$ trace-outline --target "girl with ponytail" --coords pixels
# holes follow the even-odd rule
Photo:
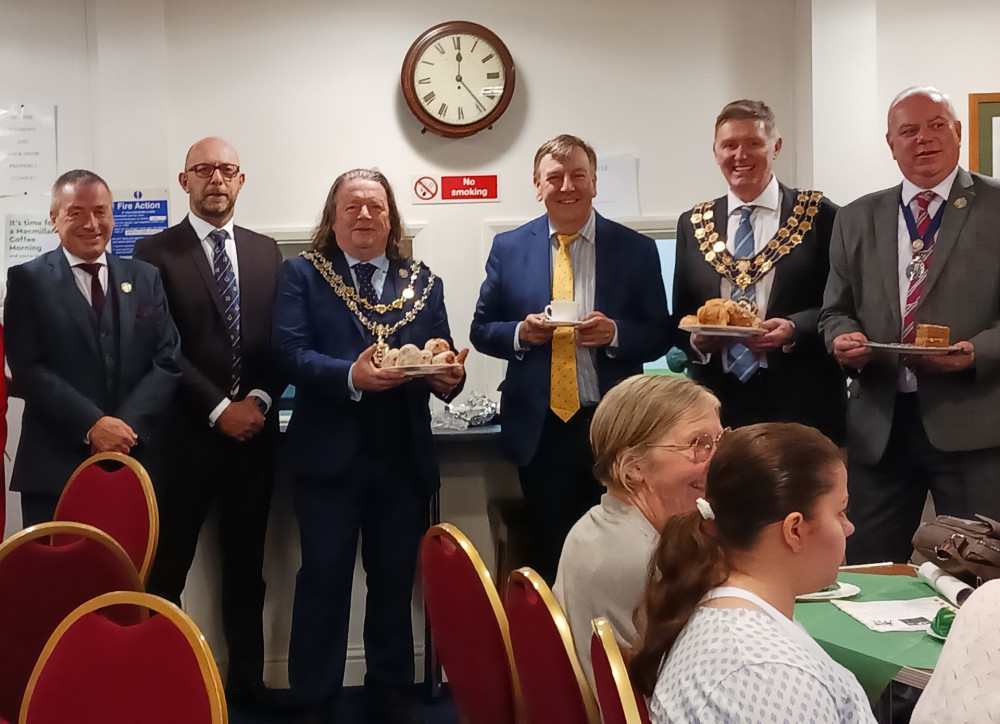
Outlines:
[[[846,471],[839,449],[818,431],[795,423],[764,423],[740,428],[722,439],[708,469],[705,495],[695,511],[670,518],[652,558],[646,591],[635,620],[644,624],[644,642],[630,663],[635,686],[649,698],[652,724],[743,721],[874,722],[867,698],[853,674],[834,662],[792,618],[796,595],[817,591],[834,582],[853,526],[846,517],[847,497]]]

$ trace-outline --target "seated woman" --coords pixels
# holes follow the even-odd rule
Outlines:
[[[911,724],[966,724],[970,722],[991,722],[1000,718],[1000,664],[997,654],[1000,649],[1000,627],[996,624],[1000,613],[1000,579],[982,584],[964,603],[955,619],[929,682],[920,697],[910,719]]]
[[[845,516],[848,499],[846,472],[839,449],[818,431],[799,424],[767,423],[742,427],[723,438],[709,467],[705,498],[697,500],[697,511],[673,517],[664,528],[654,556],[643,604],[646,620],[643,646],[630,663],[633,681],[639,691],[649,697],[652,723],[777,722],[875,722],[864,691],[853,675],[830,658],[792,618],[796,595],[819,590],[834,582],[853,526]]]
[[[585,674],[592,679],[590,660],[591,619],[603,616],[607,618],[620,643],[630,648],[637,644],[632,613],[640,601],[647,577],[649,560],[662,526],[671,515],[693,509],[697,497],[703,494],[708,464],[721,432],[718,401],[707,389],[684,377],[634,375],[610,390],[596,409],[590,431],[597,480],[608,488],[599,505],[592,507],[571,529],[564,544],[553,591],[566,613]]]

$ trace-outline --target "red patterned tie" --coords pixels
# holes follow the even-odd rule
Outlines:
[[[907,343],[914,343],[916,335],[916,313],[922,298],[924,282],[934,244],[935,238],[925,238],[931,219],[928,207],[937,196],[936,192],[927,190],[917,194],[911,203],[916,205],[914,216],[918,238],[922,243],[922,248],[912,252],[910,269],[914,270],[910,278],[903,318],[902,342]]]

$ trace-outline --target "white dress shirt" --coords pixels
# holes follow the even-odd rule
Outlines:
[[[898,212],[898,266],[900,317],[901,321],[905,316],[905,308],[910,282],[905,272],[912,258],[911,240],[901,206]],[[927,206],[929,215],[932,219],[947,200],[958,173],[958,166],[936,186],[930,189],[936,193],[938,197]],[[917,381],[912,369],[901,366],[898,385],[899,392],[917,392]],[[902,183],[901,198],[903,204],[909,205],[917,194],[927,189],[920,188],[905,178]],[[934,256],[932,251],[929,265],[935,264]]]
[[[385,252],[367,262],[377,267],[370,280],[378,298],[381,298],[390,263]],[[355,289],[359,289],[355,265],[361,261],[344,252],[344,256],[350,270]],[[354,364],[352,364],[348,376],[348,387],[352,400],[357,401],[361,399],[362,393],[353,386],[353,374]]]
[[[214,269],[215,244],[209,236],[216,229],[224,230],[228,233],[225,245],[225,251],[231,262],[237,288],[239,290],[239,269],[234,230],[234,223],[231,218],[223,227],[217,227],[195,215],[189,212],[187,216],[189,222],[200,240],[208,262],[209,270]],[[224,410],[231,404],[232,400],[227,396],[222,399],[209,415],[209,426],[214,426]],[[247,397],[256,397],[265,403],[264,415],[269,410],[272,404],[272,400],[269,394],[263,390],[255,388],[247,392]]]
[[[574,286],[574,300],[579,304],[581,320],[594,311],[596,279],[596,213],[592,208],[588,220],[577,233],[578,238],[569,245],[569,253],[572,267]],[[578,347],[575,350],[579,399],[582,406],[595,406],[600,400],[600,392],[595,363],[595,349]],[[559,248],[556,229],[549,220],[550,262],[550,284]],[[519,334],[522,322],[515,326],[513,343],[515,352],[522,352],[524,348],[521,344]],[[614,336],[604,352],[613,357],[618,344],[618,333],[616,324]]]
[[[744,202],[730,190],[727,194],[727,204],[728,214],[726,228],[726,241],[727,249],[731,254],[735,254],[735,241],[740,222],[743,206],[747,205],[756,206],[749,217],[754,234],[754,254],[760,253],[775,235],[782,223],[781,214],[781,189],[776,178],[773,174],[768,184],[759,196],[749,202]],[[761,277],[754,286],[754,296],[758,317],[765,319],[769,297],[774,277],[774,267]],[[728,278],[720,275],[720,297],[728,299],[731,295],[733,284]],[[704,354],[692,345],[695,356],[694,363],[705,364],[711,359],[711,354]],[[756,354],[759,368],[767,368],[767,353]],[[722,354],[723,371],[729,373],[729,354]]]
[[[89,262],[70,253],[65,247],[61,247],[73,274],[76,285],[89,305],[92,305],[91,285],[92,275],[87,271],[77,266]],[[101,265],[97,276],[103,290],[107,295],[108,283],[108,271],[106,253],[102,253],[93,263]]]

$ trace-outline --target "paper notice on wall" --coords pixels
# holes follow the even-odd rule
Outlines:
[[[640,212],[638,189],[638,158],[631,154],[600,156],[597,162],[597,195],[594,201],[594,206],[603,216],[614,219],[631,218],[639,218]]]
[[[5,218],[5,238],[4,248],[6,268],[29,261],[59,246],[59,238],[52,230],[51,221],[47,215],[38,213],[32,214],[25,213],[21,214],[8,214]]]
[[[138,240],[165,230],[168,226],[168,190],[162,189],[145,189],[115,190],[112,195],[115,199],[113,209],[114,227],[110,244],[111,253],[120,257],[131,258],[135,244]]]
[[[0,108],[0,196],[48,193],[56,176],[56,142],[55,107],[16,104]]]

